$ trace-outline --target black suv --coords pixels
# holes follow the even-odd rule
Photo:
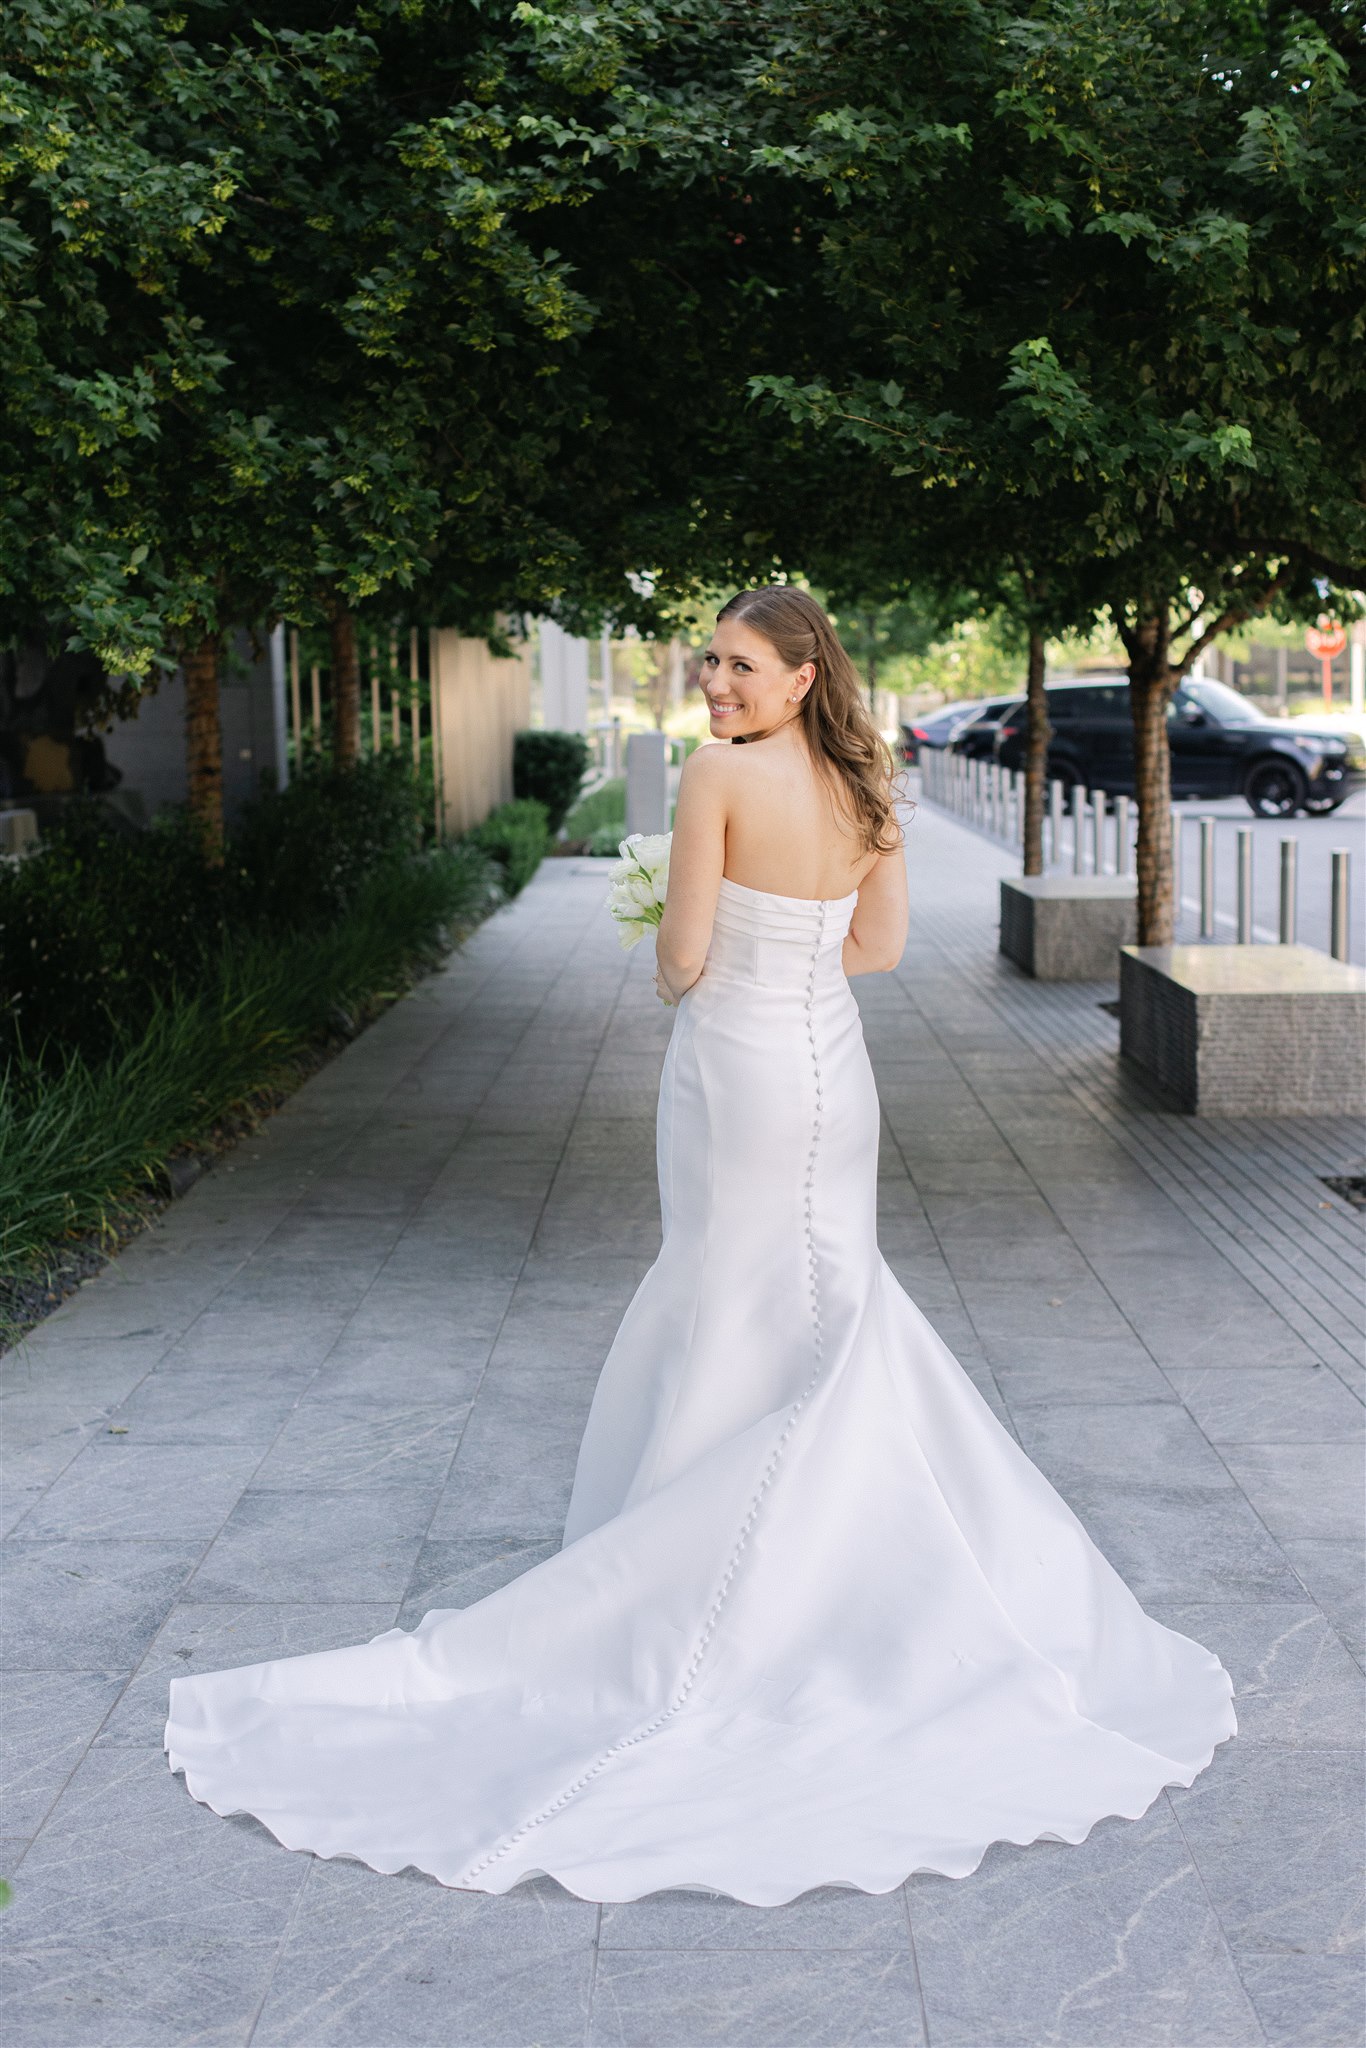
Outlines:
[[[1366,780],[1366,747],[1357,733],[1322,730],[1268,718],[1238,692],[1213,679],[1195,678],[1180,685],[1167,708],[1173,797],[1214,798],[1242,794],[1256,814],[1268,817],[1332,812]],[[1127,679],[1049,684],[1047,698],[1052,733],[1047,772],[1069,789],[1076,784],[1113,793],[1133,794],[1133,742]],[[1027,735],[1025,705],[1020,699],[999,722],[995,756],[1009,769],[1023,766]]]

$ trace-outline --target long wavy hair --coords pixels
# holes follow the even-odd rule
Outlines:
[[[717,617],[741,620],[771,643],[785,666],[794,670],[807,662],[815,664],[815,680],[800,702],[800,715],[812,759],[833,784],[865,851],[887,852],[899,845],[902,837],[895,809],[892,758],[867,709],[859,675],[824,609],[807,592],[787,585],[771,585],[740,591],[723,606]]]

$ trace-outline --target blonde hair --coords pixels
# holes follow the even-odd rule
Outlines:
[[[772,644],[784,666],[794,670],[809,662],[815,666],[815,679],[800,702],[800,715],[813,760],[833,778],[865,851],[888,852],[902,843],[892,784],[893,762],[865,704],[860,676],[823,608],[805,591],[788,585],[772,585],[740,591],[722,607],[717,619],[740,619]]]

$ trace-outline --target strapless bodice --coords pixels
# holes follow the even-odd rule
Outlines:
[[[841,973],[841,947],[851,923],[858,892],[836,899],[801,899],[753,889],[722,877],[705,971],[707,977],[761,986],[803,988]]]

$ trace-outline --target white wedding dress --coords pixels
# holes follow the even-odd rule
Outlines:
[[[679,1004],[661,1081],[657,1143],[664,1244],[624,1317],[594,1394],[561,1551],[490,1597],[353,1646],[173,1681],[165,1746],[193,1796],[222,1814],[254,1814],[287,1846],[497,1894],[541,1872],[591,1901],[627,1901],[666,1887],[704,1888],[768,1906],[829,1882],[882,1893],[916,1870],[967,1876],[993,1841],[1081,1840],[1101,1816],[1139,1817],[1166,1785],[1188,1786],[1236,1729],[1230,1677],[1211,1651],[1150,1618],[895,1280],[877,1249],[875,1207],[879,1104],[840,950],[856,900],[789,899],[723,881],[706,972]]]

